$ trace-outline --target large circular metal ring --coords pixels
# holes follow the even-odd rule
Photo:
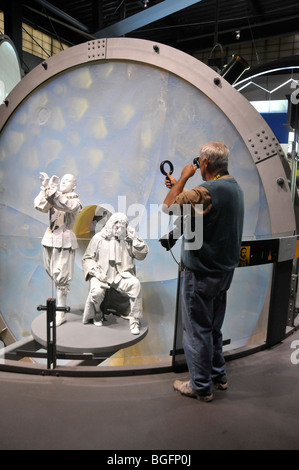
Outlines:
[[[174,170],[174,167],[171,161],[167,160],[163,161],[162,161],[160,165],[160,170],[163,175],[167,176],[167,174],[173,175],[172,174]],[[166,171],[164,167],[167,163],[169,166],[170,167],[168,172]]]

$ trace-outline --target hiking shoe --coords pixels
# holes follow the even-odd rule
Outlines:
[[[191,388],[189,380],[184,382],[179,380],[176,380],[173,385],[174,390],[179,392],[183,395],[185,395],[191,397],[196,398],[197,396],[193,389]]]
[[[222,383],[220,382],[216,382],[215,384],[214,382],[214,387],[218,390],[222,391],[226,391],[228,388],[228,383],[226,382]]]
[[[198,395],[197,398],[199,400],[207,403],[213,401],[213,394],[208,394],[210,395]]]
[[[196,398],[201,401],[207,402],[211,402],[213,399],[213,394],[207,395],[199,395],[194,391],[190,385],[190,381],[185,381],[185,382],[178,380],[176,380],[173,385],[174,390],[184,395],[189,397]]]

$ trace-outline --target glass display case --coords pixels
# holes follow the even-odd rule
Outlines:
[[[161,161],[167,159],[173,163],[175,176],[198,155],[199,147],[208,140],[224,141],[231,151],[229,169],[244,191],[245,207],[244,242],[265,239],[292,237],[295,229],[295,220],[284,164],[284,155],[274,135],[254,108],[222,78],[199,61],[176,50],[149,42],[123,38],[96,41],[68,49],[38,66],[14,89],[0,109],[0,183],[1,193],[0,216],[0,313],[16,341],[5,351],[6,357],[19,343],[21,351],[29,345],[37,351],[47,349],[45,312],[36,308],[46,305],[47,299],[56,297],[55,286],[44,270],[41,240],[49,222],[47,215],[35,210],[33,202],[40,189],[40,172],[61,177],[68,172],[77,177],[77,191],[83,208],[75,221],[74,232],[78,245],[75,257],[74,271],[67,303],[70,308],[67,322],[57,328],[57,354],[61,353],[63,367],[77,367],[90,362],[97,369],[153,367],[163,367],[171,364],[178,323],[178,279],[180,256],[180,239],[170,253],[159,244],[159,238],[169,231],[169,218],[160,210],[167,191],[160,169]],[[82,258],[91,237],[101,229],[104,215],[108,217],[114,212],[125,212],[131,224],[148,245],[149,253],[144,261],[136,263],[137,274],[142,286],[143,310],[143,329],[139,337],[125,339],[120,333],[123,319],[115,312],[107,312],[107,322],[88,338],[81,320],[88,290],[82,269]],[[229,293],[227,313],[223,330],[227,353],[266,339],[273,272],[273,262],[238,267]],[[102,347],[110,330],[115,327],[120,338],[113,348]],[[45,361],[29,354],[30,360],[39,367]],[[202,182],[198,172],[189,183],[194,186]],[[292,259],[294,252],[292,248],[286,257]]]

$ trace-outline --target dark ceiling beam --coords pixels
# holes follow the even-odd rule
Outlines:
[[[4,24],[5,34],[11,39],[15,46],[19,57],[21,61],[23,60],[22,39],[22,4],[17,1],[13,0],[4,4]]]
[[[267,17],[267,15],[265,15],[265,12],[259,0],[247,0],[247,4],[249,11],[248,9],[249,14],[253,17],[253,21],[266,21]]]
[[[242,25],[238,27],[241,32],[245,30],[252,29],[253,31],[258,28],[263,27],[268,27],[273,25],[277,25],[281,23],[284,25],[289,23],[286,22],[290,21],[290,22],[299,18],[299,14],[296,15],[294,15],[287,17],[282,17],[278,19],[266,21],[249,25]],[[204,38],[213,36],[215,32],[211,32],[199,35],[191,36],[184,38],[178,39],[177,42],[180,43],[196,40]],[[228,29],[222,30],[218,33],[221,35],[232,32],[236,31],[236,26]],[[272,37],[279,36],[280,31],[277,27],[277,34],[265,35],[268,37]],[[292,30],[288,30],[289,34]]]
[[[104,23],[103,12],[103,0],[93,0],[92,2],[92,6],[93,26],[93,31],[96,31],[102,28]]]
[[[248,3],[249,11],[254,15],[252,16],[257,16],[262,14],[263,12],[261,8],[260,2],[257,0],[247,0],[247,5]]]
[[[51,16],[45,13],[35,9],[29,6],[24,4],[23,6],[25,11],[25,9],[38,15],[38,16],[46,18],[71,31],[72,31],[80,36],[84,37],[85,39],[90,40],[94,39],[94,38],[91,34],[87,33],[86,33],[80,29],[76,28],[68,23],[64,21],[59,20],[57,17]],[[26,13],[24,13],[23,17],[24,21],[28,23],[30,25],[32,25],[32,23],[29,16],[28,19]],[[47,34],[52,35],[54,31],[46,30]],[[35,26],[38,30],[40,27],[40,25],[36,24],[36,22],[34,22]],[[67,39],[64,39],[64,42],[71,42]],[[41,30],[45,30],[44,26]]]
[[[203,0],[164,0],[164,1],[156,5],[146,9],[136,14],[118,22],[95,33],[93,35],[97,38],[119,37],[129,33],[161,19],[186,8],[201,2]]]
[[[48,11],[49,11],[65,21],[82,31],[88,33],[90,33],[89,29],[82,23],[77,20],[66,13],[53,5],[46,0],[33,0],[37,3],[42,6]]]

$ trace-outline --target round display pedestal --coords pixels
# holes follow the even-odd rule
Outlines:
[[[139,342],[147,335],[148,327],[145,321],[141,318],[140,325],[140,335],[134,335],[130,332],[129,323],[127,319],[111,314],[106,317],[102,327],[97,327],[92,324],[94,323],[84,324],[82,322],[83,313],[67,313],[66,316],[67,321],[56,328],[56,351],[62,353],[85,354],[91,353],[92,354],[115,353],[121,349],[129,347]],[[31,330],[33,338],[43,347],[47,348],[47,314],[45,313],[36,318],[32,323]]]

